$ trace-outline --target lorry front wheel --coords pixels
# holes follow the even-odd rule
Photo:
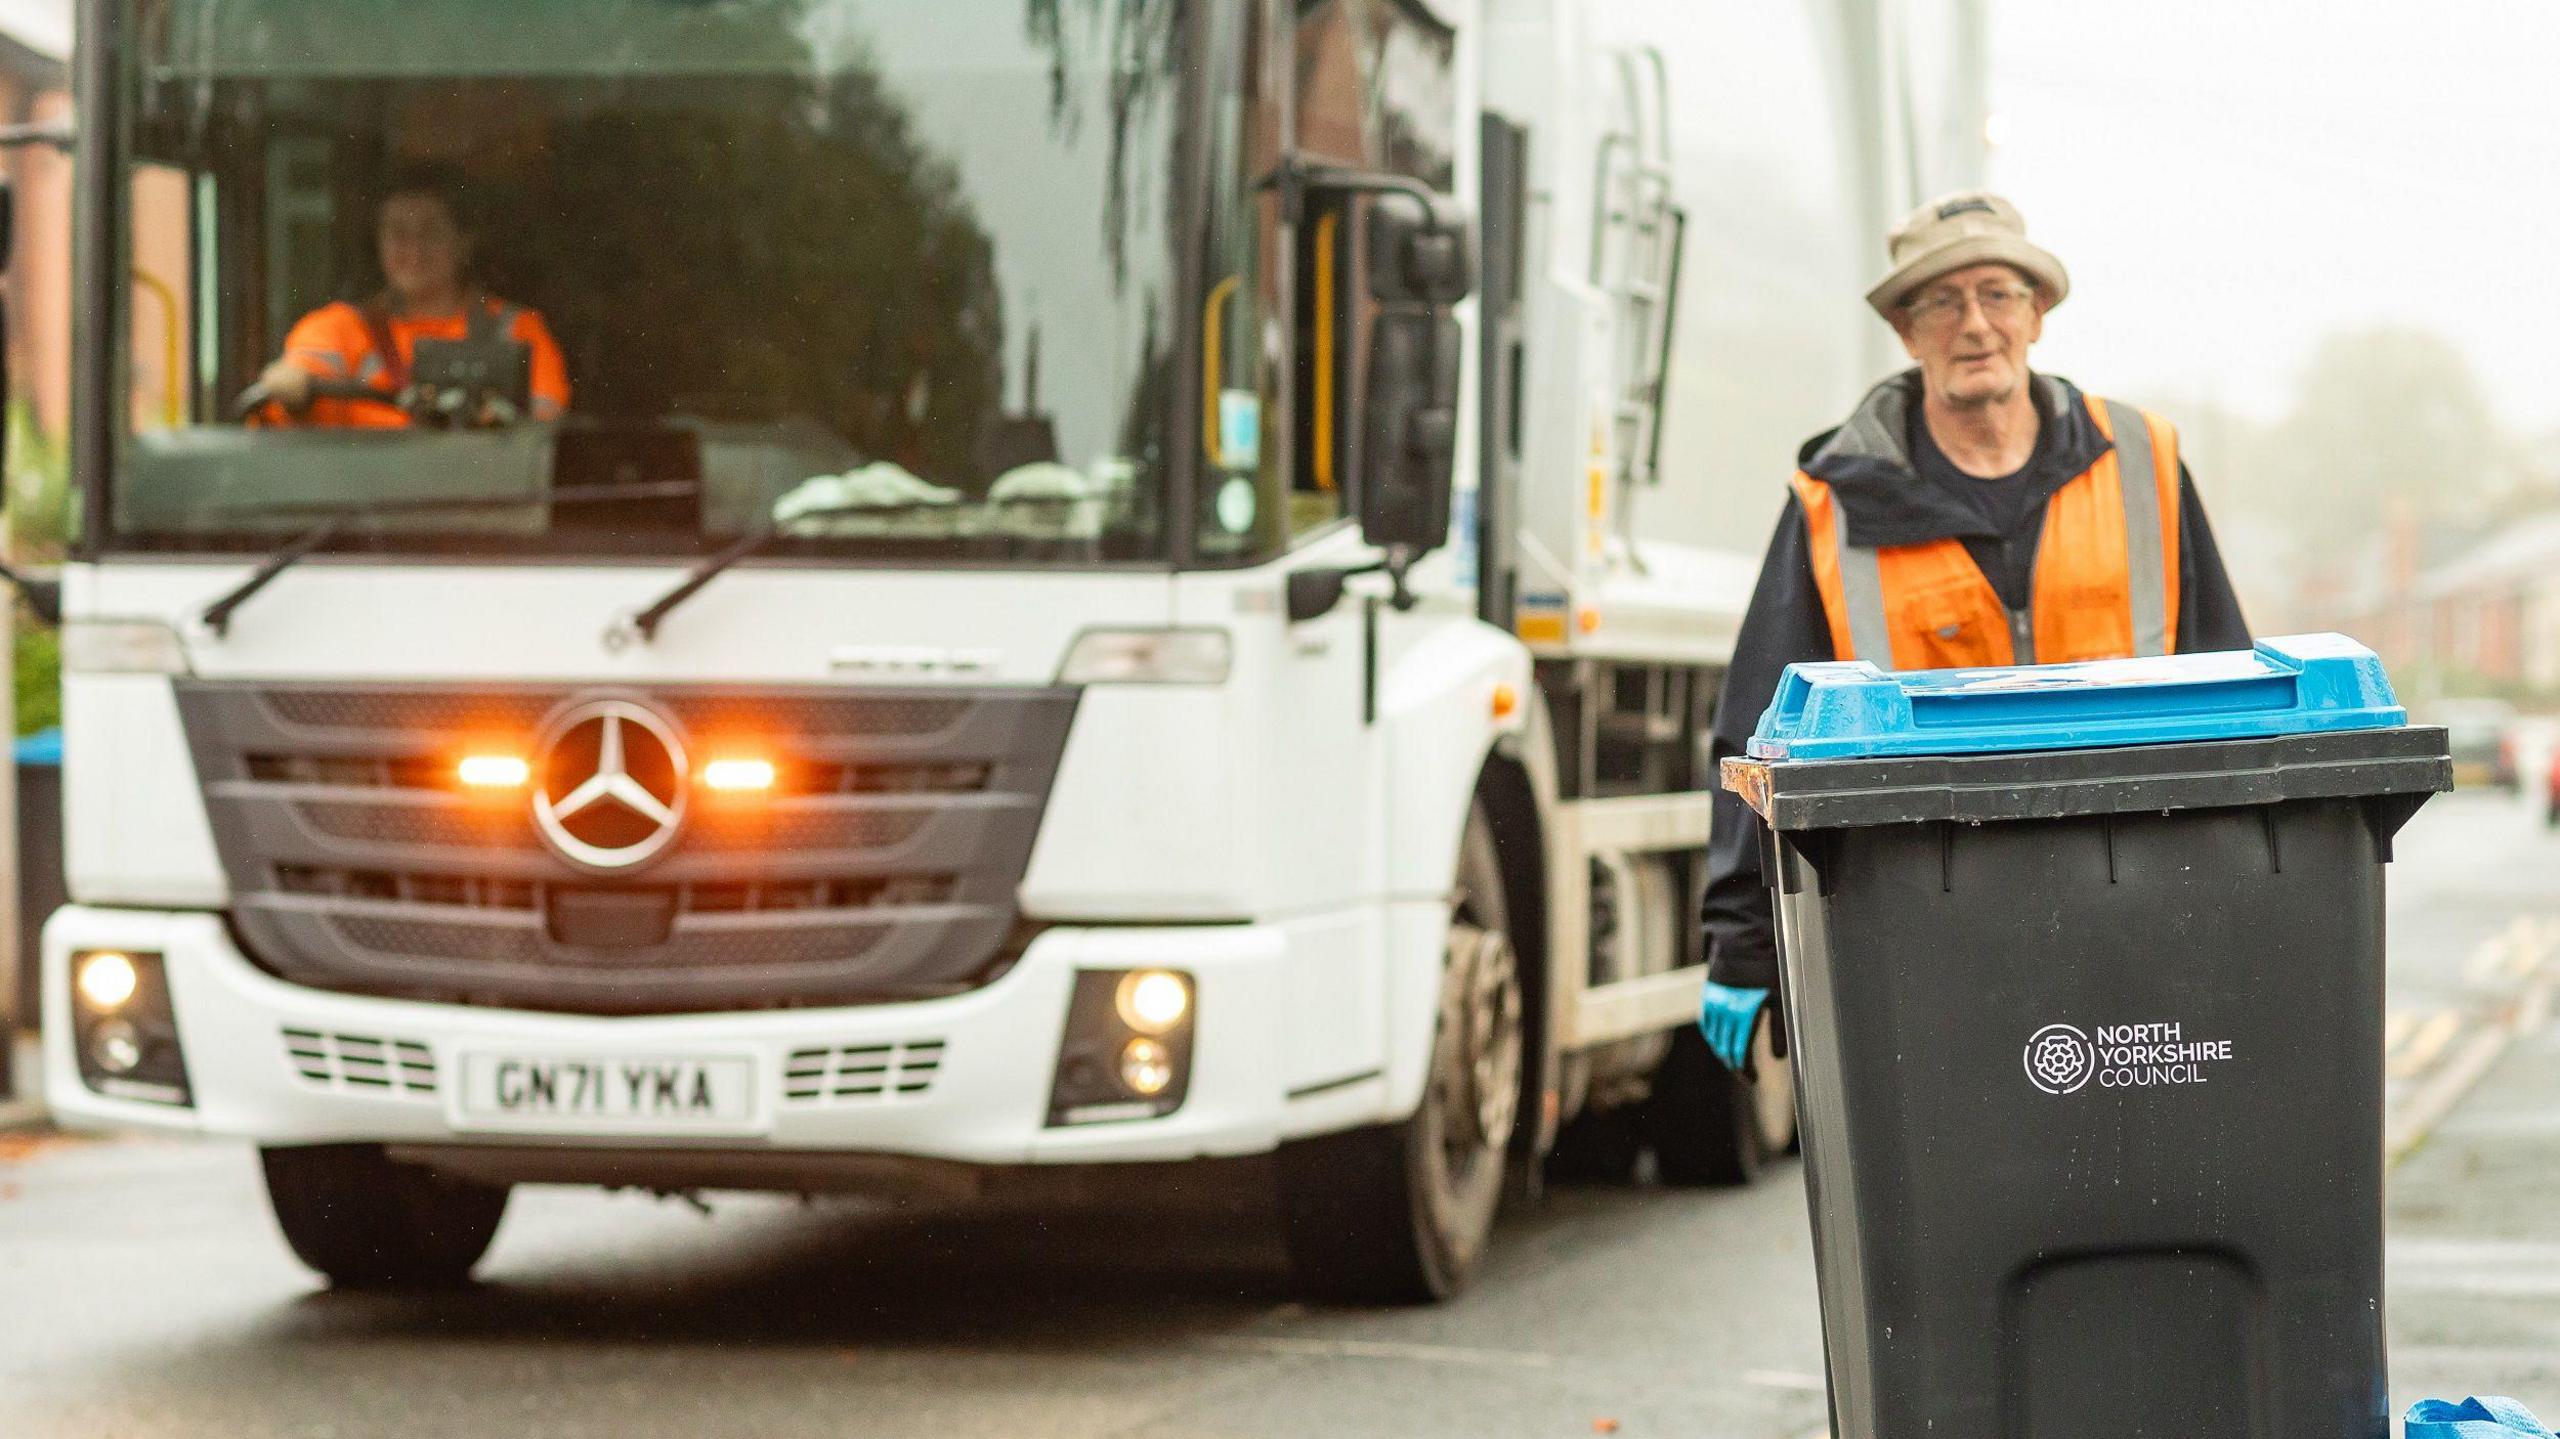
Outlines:
[[[1296,1286],[1311,1297],[1359,1303],[1428,1303],[1451,1297],[1469,1281],[1491,1237],[1520,1108],[1524,1049],[1522,988],[1490,823],[1480,803],[1471,810],[1461,845],[1450,929],[1442,961],[1436,1030],[1420,1105],[1405,1122],[1290,1144],[1279,1155],[1284,1237]]]
[[[388,1158],[379,1145],[342,1144],[261,1149],[261,1158],[270,1205],[288,1245],[303,1263],[343,1289],[444,1287],[462,1283],[490,1245],[507,1203],[509,1188],[457,1179]]]
[[[1708,1048],[1695,1025],[1685,1025],[1674,1034],[1671,1047],[1658,1070],[1642,1115],[1662,1182],[1682,1186],[1741,1185],[1751,1183],[1770,1159],[1785,1152],[1795,1140],[1795,1101],[1790,1067],[1774,1053],[1768,1024],[1761,1025],[1755,1040],[1754,1081],[1747,1082],[1730,1073]]]

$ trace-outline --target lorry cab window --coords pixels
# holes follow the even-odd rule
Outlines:
[[[487,0],[421,0],[393,11],[304,0],[122,0],[121,25],[136,50],[119,162],[130,176],[117,226],[134,280],[122,319],[123,436],[94,542],[105,548],[264,551],[295,531],[280,513],[448,493],[466,478],[497,500],[611,485],[687,482],[699,492],[611,506],[428,507],[348,532],[373,547],[557,558],[599,553],[706,556],[772,528],[774,555],[895,563],[1100,564],[1165,560],[1166,417],[1179,298],[1169,210],[1185,30],[1160,7],[1126,7],[1049,28],[1025,26],[1022,0],[812,0],[710,6],[641,0],[526,12]],[[496,304],[532,363],[523,403],[452,405],[427,419],[373,397],[303,396],[289,423],[242,427],[234,403],[298,354],[313,372],[335,351],[351,371],[382,350],[411,386],[428,380],[417,345],[465,338],[404,331],[387,223],[420,173],[469,200],[467,292]],[[446,350],[430,358],[488,380],[488,393],[511,400],[505,354]],[[1259,328],[1239,312],[1240,351]]]

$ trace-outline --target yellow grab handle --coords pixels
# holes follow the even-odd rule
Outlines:
[[[1239,286],[1241,277],[1230,275],[1213,287],[1206,302],[1203,317],[1203,450],[1213,468],[1224,464],[1221,440],[1220,408],[1223,389],[1223,322],[1225,306]]]

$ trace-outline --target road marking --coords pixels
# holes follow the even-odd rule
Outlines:
[[[1823,1376],[1786,1371],[1764,1370],[1751,1370],[1742,1375],[1744,1382],[1762,1387],[1801,1392],[1819,1393],[1827,1391],[1827,1383]]]
[[[2394,1011],[2387,1015],[2384,1048],[2386,1057],[2399,1051],[2418,1022],[2418,1014],[2406,1011]]]
[[[2556,943],[2560,943],[2560,920],[2542,916],[2519,916],[2519,942],[2513,945],[2508,968],[2509,977],[2520,980],[2529,979],[2549,961]]]
[[[2405,1046],[2392,1053],[2386,1065],[2386,1074],[2389,1079],[2406,1080],[2425,1072],[2443,1053],[2462,1029],[2462,1014],[2454,1010],[2440,1010],[2426,1017]]]
[[[2520,949],[2509,939],[2515,927],[2511,924],[2509,929],[2482,941],[2466,959],[2463,968],[2464,983],[2475,987],[2495,980],[2505,968],[2510,954]]]
[[[2466,1346],[2427,1346],[2396,1343],[2390,1346],[2390,1358],[2394,1367],[2432,1365],[2461,1369],[2473,1373],[2515,1371],[2540,1374],[2550,1371],[2554,1357],[2550,1350],[2538,1348],[2489,1348]]]
[[[1499,1350],[1407,1342],[1267,1336],[1221,1336],[1204,1341],[1213,1347],[1302,1357],[1378,1359],[1505,1368],[1546,1368],[1555,1365],[1555,1356],[1543,1352]]]
[[[2444,1066],[2405,1098],[2397,1111],[2386,1116],[2385,1137],[2385,1167],[2394,1166],[2407,1156],[2487,1072],[2510,1043],[2520,1036],[2537,1031],[2550,1021],[2560,986],[2560,971],[2544,968],[2510,1007],[2488,1017]]]

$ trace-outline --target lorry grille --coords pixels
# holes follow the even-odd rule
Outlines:
[[[423,1097],[437,1094],[437,1066],[429,1048],[419,1041],[288,1028],[281,1031],[289,1061],[304,1080],[320,1087],[343,1090],[367,1090]]]
[[[251,682],[182,678],[176,692],[244,949],[279,977],[329,990],[580,1013],[635,1014],[870,1002],[954,993],[984,982],[1002,965],[1020,884],[1077,702],[1074,689],[951,689],[926,693],[670,686],[643,693],[601,688]],[[634,701],[664,716],[694,754],[744,743],[775,761],[776,789],[757,800],[710,803],[698,793],[676,842],[630,873],[594,874],[553,852],[533,819],[529,795],[466,795],[452,781],[460,754],[510,746],[539,766],[534,749],[551,718],[594,698]]]
[[[789,1104],[819,1106],[886,1102],[923,1096],[930,1090],[942,1062],[944,1040],[934,1039],[887,1043],[793,1050],[785,1069],[784,1098]]]

